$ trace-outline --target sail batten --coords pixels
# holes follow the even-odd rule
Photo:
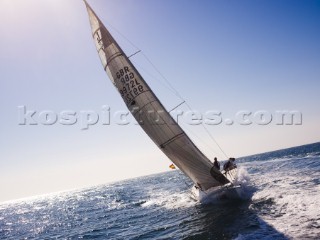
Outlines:
[[[156,96],[135,67],[103,24],[85,0],[89,16],[92,34],[96,47],[99,56],[104,69],[121,96],[130,111],[141,127],[152,140],[167,157],[185,174],[197,185],[204,190],[225,184],[230,181],[219,171],[213,168],[213,164],[195,145],[182,129],[175,121]]]

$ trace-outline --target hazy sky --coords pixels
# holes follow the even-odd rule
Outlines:
[[[113,26],[141,49],[186,100],[192,108],[202,113],[210,110],[222,112],[223,122],[219,125],[207,127],[226,153],[236,157],[320,141],[320,101],[320,1],[225,1],[145,0],[90,0],[89,3],[107,27]],[[92,40],[89,22],[85,5],[80,0],[0,0],[0,64],[1,88],[0,187],[0,201],[104,183],[169,170],[170,162],[139,127],[132,122],[125,126],[117,125],[117,117],[111,119],[111,125],[103,125],[101,120],[95,125],[83,131],[80,117],[75,125],[44,125],[43,111],[55,112],[60,119],[63,111],[75,111],[78,117],[81,111],[95,111],[103,118],[104,105],[109,106],[111,114],[120,110],[126,110],[125,104],[103,70]],[[131,58],[165,106],[170,110],[182,101],[167,88],[157,73],[140,53]],[[255,112],[264,110],[274,116],[270,124],[258,125],[252,117],[253,124],[244,126],[237,123],[229,126],[223,121],[227,118],[235,119],[236,113],[243,110]],[[221,152],[202,128],[183,124],[190,136],[210,158],[217,156],[222,159]],[[302,125],[277,125],[275,113],[283,110],[294,110],[302,112]],[[112,28],[109,29],[129,56],[137,50]],[[33,124],[20,125],[24,118],[22,105],[28,111],[36,111]]]

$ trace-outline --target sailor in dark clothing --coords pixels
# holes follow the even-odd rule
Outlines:
[[[223,169],[223,170],[228,171],[233,169],[236,168],[236,164],[233,162],[235,162],[235,158],[229,158],[229,160],[224,164]]]
[[[218,162],[216,156],[214,159],[214,163],[213,163],[215,168],[218,170],[220,170],[220,163]]]

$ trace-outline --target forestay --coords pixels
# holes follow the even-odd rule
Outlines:
[[[207,157],[199,150],[166,110],[128,58],[94,12],[89,5],[85,2],[87,7],[94,41],[104,69],[112,82],[119,92],[130,111],[143,129],[168,158],[196,184],[203,190],[228,183],[229,181],[226,177],[217,170],[213,168],[213,165]]]

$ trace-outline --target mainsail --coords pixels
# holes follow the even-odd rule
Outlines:
[[[119,92],[128,108],[145,132],[170,160],[194,182],[200,189],[204,190],[229,183],[229,180],[219,171],[214,168],[212,163],[195,145],[167,111],[131,62],[91,8],[85,0],[90,22],[94,41],[104,69],[112,82]]]

